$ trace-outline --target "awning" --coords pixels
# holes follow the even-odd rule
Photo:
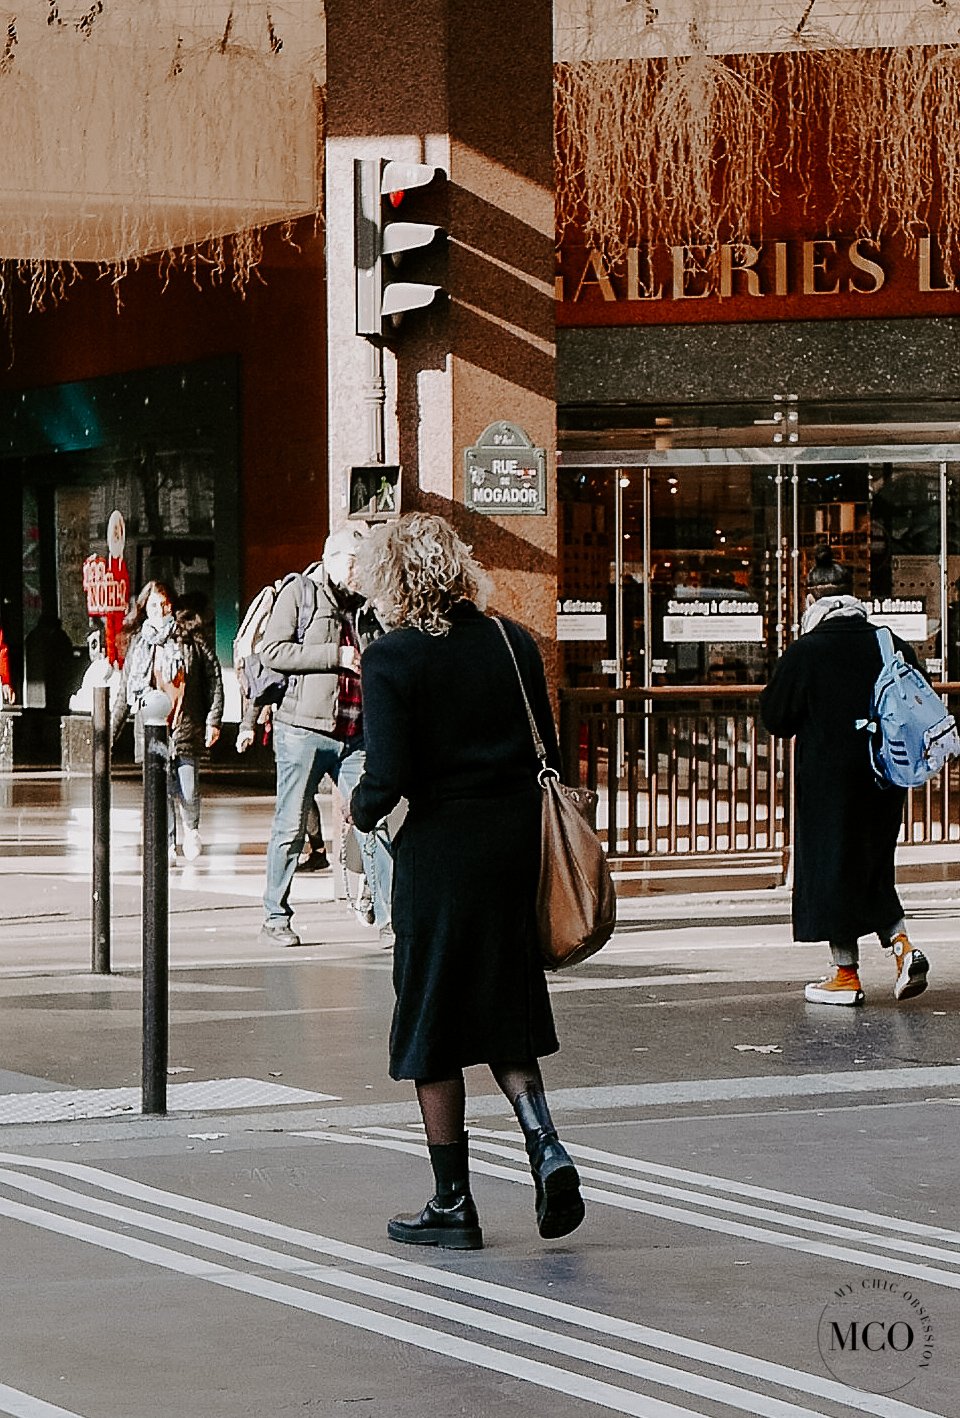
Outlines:
[[[302,216],[318,210],[318,91],[324,79],[325,21],[320,0],[232,0],[52,0],[10,16],[0,43],[0,258],[35,268],[49,263],[101,262],[116,268],[154,252],[181,252],[209,242],[229,265],[250,258],[249,235],[266,224]]]

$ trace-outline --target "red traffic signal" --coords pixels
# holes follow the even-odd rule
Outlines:
[[[418,189],[425,189],[445,175],[441,169],[427,164],[359,158],[355,162],[355,261],[357,292],[357,334],[382,337],[388,324],[397,326],[405,313],[429,306],[444,294],[442,286],[421,280],[397,280],[394,271],[407,256],[425,255],[443,233],[440,226],[429,222],[393,220],[391,214]]]

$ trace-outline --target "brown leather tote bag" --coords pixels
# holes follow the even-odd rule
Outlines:
[[[613,933],[616,919],[616,895],[605,851],[592,825],[598,795],[589,789],[563,786],[556,771],[547,765],[546,751],[535,720],[512,645],[499,618],[493,617],[507,646],[517,674],[540,767],[538,778],[542,791],[541,860],[537,899],[538,940],[545,969],[558,970],[589,958],[603,946]]]

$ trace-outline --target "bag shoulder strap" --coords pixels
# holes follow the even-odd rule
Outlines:
[[[290,572],[274,584],[275,588],[274,605],[279,595],[289,584],[296,588],[295,592],[297,605],[297,623],[295,631],[295,643],[302,644],[308,627],[314,616],[317,608],[317,587],[311,576],[303,572]]]
[[[297,635],[297,642],[302,644],[306,635],[306,631],[315,614],[317,607],[317,591],[316,584],[309,575],[300,575],[300,590],[301,598],[298,612]]]
[[[244,639],[248,637],[254,624],[263,620],[276,599],[276,588],[274,584],[263,586],[247,607],[235,637],[235,643],[242,643]]]
[[[880,650],[883,660],[884,668],[888,669],[893,664],[896,654],[892,635],[888,627],[884,626],[875,627]]]
[[[528,719],[537,757],[543,770],[547,768],[546,750],[532,710],[514,650],[502,621],[499,617],[493,615],[492,619],[497,626],[503,638],[515,668]]]

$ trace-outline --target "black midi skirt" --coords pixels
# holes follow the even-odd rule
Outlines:
[[[425,806],[413,805],[395,843],[393,922],[396,938],[393,975],[396,999],[390,1039],[390,1075],[396,1079],[442,1079],[476,1063],[519,1063],[555,1052],[559,1048],[536,938],[535,903],[540,851],[541,790],[536,784],[507,796],[453,800]]]

